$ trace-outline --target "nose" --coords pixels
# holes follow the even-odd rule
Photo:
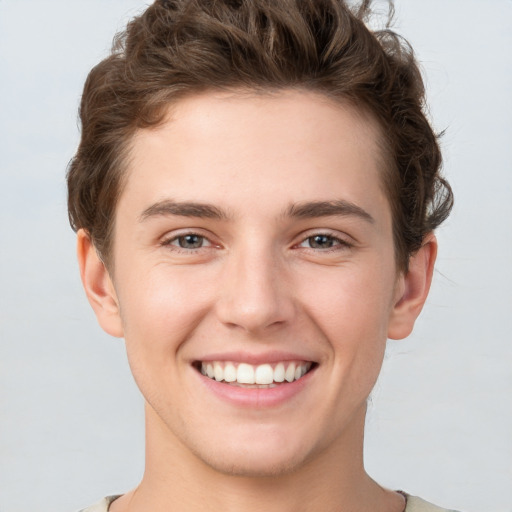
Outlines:
[[[249,248],[228,255],[223,274],[223,280],[219,290],[219,295],[216,306],[217,316],[220,321],[231,328],[238,328],[251,333],[261,333],[273,328],[287,324],[292,320],[295,309],[290,284],[285,266],[279,257],[273,255],[271,250],[256,250]]]

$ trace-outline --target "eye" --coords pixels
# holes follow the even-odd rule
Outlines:
[[[192,250],[210,246],[212,245],[210,241],[205,237],[194,233],[188,233],[182,235],[176,236],[170,239],[163,242],[163,245],[173,246],[178,247],[182,249],[187,249]]]
[[[305,239],[299,246],[312,249],[316,249],[325,250],[332,249],[338,247],[350,247],[350,244],[344,240],[341,239],[328,234],[316,234]]]

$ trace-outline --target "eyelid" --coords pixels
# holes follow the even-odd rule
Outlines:
[[[181,249],[186,250],[197,250],[213,246],[212,242],[205,236],[194,233],[187,233],[187,234],[175,236],[170,238],[164,245],[171,246],[175,246]],[[196,236],[201,239],[203,243],[201,247],[193,248],[189,248],[181,247],[179,244],[174,242],[179,242],[179,240],[183,238],[191,235]]]
[[[164,246],[171,247],[188,252],[197,251],[205,248],[216,247],[220,247],[220,244],[214,242],[212,235],[199,228],[183,228],[178,230],[167,233],[160,238],[159,245]],[[207,243],[207,245],[196,249],[186,249],[173,244],[177,240],[182,237],[188,236],[193,235],[203,238]]]
[[[319,229],[313,230],[301,234],[300,240],[293,246],[317,252],[327,252],[350,248],[354,246],[356,242],[348,235],[344,235],[338,232],[334,232],[329,229]],[[328,237],[337,242],[336,246],[322,249],[301,246],[311,238],[317,236],[323,236]]]
[[[339,248],[352,248],[357,242],[349,235],[328,229],[313,229],[302,233],[297,237],[298,241],[292,247],[307,249],[317,252],[326,252],[339,250]],[[215,237],[210,232],[206,233],[202,228],[182,228],[167,233],[160,238],[159,245],[164,246],[170,246],[179,250],[190,252],[213,247],[216,248],[222,248],[221,244],[215,241]],[[325,236],[330,238],[337,242],[334,247],[323,249],[300,247],[309,239],[316,236]],[[195,249],[180,248],[178,244],[172,244],[179,239],[188,235],[195,235],[202,238],[206,241],[206,245]]]

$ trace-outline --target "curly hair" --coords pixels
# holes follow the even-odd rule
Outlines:
[[[453,204],[451,187],[440,174],[441,156],[438,139],[425,115],[425,89],[411,46],[387,26],[381,30],[371,31],[366,24],[371,16],[371,0],[350,6],[342,0],[158,0],[129,23],[125,31],[117,35],[110,55],[91,70],[86,81],[80,106],[81,142],[68,168],[68,207],[71,226],[76,230],[83,228],[88,233],[104,262],[109,265],[116,205],[122,189],[130,142],[135,131],[161,123],[169,105],[188,95],[209,90],[251,89],[273,91],[292,88],[313,91],[364,110],[376,119],[381,128],[384,160],[383,185],[391,206],[397,267],[406,272],[410,255],[420,248],[426,234],[435,229],[449,214]],[[390,2],[390,20],[394,7]]]

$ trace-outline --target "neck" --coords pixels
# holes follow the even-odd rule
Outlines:
[[[141,484],[133,491],[115,501],[110,512],[137,512],[145,510],[156,512],[175,510],[182,512],[196,512],[216,510],[254,512],[264,510],[268,512],[325,512],[350,510],[403,511],[403,498],[381,488],[366,474],[363,465],[363,438],[365,410],[359,412],[334,445],[303,463],[299,468],[286,473],[269,476],[244,476],[221,473],[206,464],[173,436],[150,407],[146,405],[146,470]]]

